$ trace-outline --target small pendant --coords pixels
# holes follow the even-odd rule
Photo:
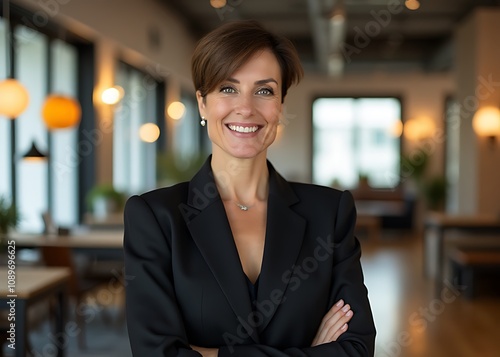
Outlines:
[[[236,203],[239,208],[243,211],[248,211],[249,207],[238,203]]]

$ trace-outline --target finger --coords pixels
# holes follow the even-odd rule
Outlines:
[[[332,325],[327,329],[327,332],[324,339],[325,342],[329,342],[333,340],[336,340],[336,336],[337,332],[341,330],[351,319],[353,316],[353,312],[354,311],[350,310],[348,312]]]
[[[337,340],[343,333],[347,331],[348,327],[348,325],[346,322],[342,327],[335,332],[333,336],[332,341],[337,341]]]
[[[338,311],[332,316],[328,318],[324,317],[324,323],[319,331],[317,340],[317,344],[325,343],[326,339],[331,327],[335,325],[350,309],[350,307],[348,303],[347,305],[345,305]],[[342,325],[337,326],[341,328]]]
[[[331,327],[350,310],[350,305],[344,305],[339,311],[337,306],[336,311],[333,315],[327,313],[323,319],[320,328],[316,334],[315,343],[318,344],[323,343],[326,339]],[[339,327],[341,326],[343,325],[339,325]]]
[[[346,331],[348,326],[347,324],[351,319],[353,316],[353,312],[354,311],[350,310],[338,321],[332,326],[329,328],[322,343],[326,343],[334,341],[336,341],[338,337]]]
[[[334,341],[333,338],[335,333],[346,323],[352,318],[353,314],[352,310],[350,310],[350,305],[345,305],[344,307],[328,320],[326,321],[324,326],[317,336],[316,343],[319,344],[326,343]]]
[[[327,321],[333,317],[344,305],[344,301],[341,299],[335,304],[334,304],[323,318],[321,323],[318,329],[318,331],[321,331],[324,327]]]
[[[344,305],[344,301],[341,299],[334,305],[333,305],[324,317],[323,320],[331,318],[334,314],[338,312]]]

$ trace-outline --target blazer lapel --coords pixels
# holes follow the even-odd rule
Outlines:
[[[274,315],[285,293],[290,275],[286,272],[292,272],[300,251],[306,226],[306,220],[289,207],[300,201],[289,185],[276,171],[269,162],[269,190],[266,233],[263,262],[259,279],[257,302],[273,301],[273,310],[261,312],[262,321],[249,320],[254,316],[246,281],[229,223],[213,177],[210,165],[211,157],[209,157],[201,169],[189,183],[188,206],[182,209],[188,228],[197,246],[242,326],[256,343],[259,343],[258,332],[264,330]],[[276,291],[281,296],[277,299]]]
[[[298,202],[299,200],[289,185],[274,169],[271,164],[268,164],[270,176],[266,236],[263,261],[260,276],[257,300],[261,303],[265,301],[271,301],[273,308],[262,311],[263,323],[258,326],[260,331],[264,330],[274,315],[284,295],[292,272],[300,251],[305,231],[306,223],[305,219],[293,211],[290,206]]]
[[[189,230],[197,246],[242,326],[256,343],[259,343],[257,331],[247,323],[252,311],[250,298],[244,274],[223,204],[217,190],[210,166],[211,156],[189,184],[188,203],[188,208],[183,209],[184,216]]]

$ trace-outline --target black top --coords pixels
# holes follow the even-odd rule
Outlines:
[[[253,309],[255,312],[255,306],[254,302],[257,301],[258,284],[260,275],[253,284],[245,273],[246,280]]]

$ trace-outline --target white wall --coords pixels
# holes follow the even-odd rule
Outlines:
[[[461,60],[457,62],[456,74],[459,98],[463,104],[461,115],[462,121],[460,142],[461,143],[459,193],[458,213],[477,213],[492,214],[496,216],[500,215],[500,191],[498,186],[500,181],[500,148],[498,135],[494,145],[488,142],[487,138],[477,137],[472,128],[471,124],[476,110],[486,106],[500,107],[500,66],[500,47],[498,41],[498,33],[500,33],[500,9],[478,9],[463,22],[456,33],[457,55]]]

